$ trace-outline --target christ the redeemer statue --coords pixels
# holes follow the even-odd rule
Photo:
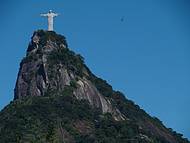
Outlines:
[[[49,18],[48,19],[48,31],[53,31],[53,18],[59,15],[57,13],[53,13],[51,9],[47,14],[41,14],[41,16]]]

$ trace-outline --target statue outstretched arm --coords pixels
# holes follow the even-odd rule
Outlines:
[[[61,14],[54,13],[53,17],[54,16],[55,17],[60,15]]]
[[[40,16],[41,16],[45,17],[49,15],[47,14],[40,14]]]

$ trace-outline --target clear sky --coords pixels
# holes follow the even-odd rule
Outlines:
[[[186,137],[190,138],[190,44],[190,0],[50,0],[1,0],[0,7],[1,12],[0,31],[1,31],[0,38],[0,63],[1,67],[0,74],[0,110],[13,99],[13,91],[21,59],[25,56],[25,52],[34,30],[47,28],[47,20],[39,16],[40,13],[45,13],[50,9],[61,14],[55,21],[55,31],[66,36],[70,48],[84,57],[86,63],[96,75],[106,80],[112,85],[115,90],[119,90],[125,93],[126,97],[131,99],[150,114],[159,118],[166,126],[184,134]]]

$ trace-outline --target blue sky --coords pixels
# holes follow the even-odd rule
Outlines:
[[[61,14],[55,21],[55,31],[60,34],[66,36],[70,48],[84,57],[86,63],[96,75],[106,80],[112,85],[115,90],[119,90],[125,93],[126,97],[133,100],[150,114],[159,118],[166,126],[184,134],[184,136],[190,138],[190,116],[189,112],[190,106],[190,29],[190,0],[122,0],[82,0],[78,1],[74,0],[51,0],[41,1],[33,0],[29,1],[23,0],[14,1],[8,0],[1,0],[0,44],[1,51],[0,54],[0,63],[1,67],[0,74],[0,110],[13,99],[13,91],[21,59],[25,56],[25,52],[33,32],[38,29],[47,29],[47,22],[45,18],[41,18],[38,14],[46,12],[50,9]]]

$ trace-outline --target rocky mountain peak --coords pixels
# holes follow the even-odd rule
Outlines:
[[[27,55],[31,53],[32,52],[33,52],[38,49],[42,49],[42,51],[47,52],[51,52],[53,50],[60,48],[68,48],[68,47],[65,37],[54,32],[55,31],[51,31],[37,30],[39,31],[35,31],[31,39],[31,43],[30,41],[27,51]],[[55,49],[52,49],[53,48]]]
[[[13,101],[0,112],[0,142],[4,143],[27,142],[33,142],[48,143],[52,142],[79,143],[98,143],[96,142],[114,143],[189,143],[188,139],[183,138],[182,134],[177,133],[170,128],[165,127],[161,121],[157,117],[152,117],[132,101],[126,98],[121,92],[113,90],[111,85],[110,85],[104,80],[95,76],[85,64],[82,56],[71,51],[68,47],[65,37],[54,32],[39,30],[33,34],[25,56],[21,62],[16,84],[15,89],[14,101]]]
[[[35,32],[34,33],[28,47],[26,57],[22,60],[15,88],[15,94],[14,99],[18,99],[30,96],[48,96],[51,92],[51,96],[56,94],[60,94],[65,90],[69,92],[71,97],[72,95],[79,100],[87,100],[93,107],[101,109],[103,113],[111,113],[116,120],[125,120],[125,116],[121,114],[119,110],[112,105],[110,99],[101,93],[100,89],[96,88],[95,81],[98,81],[98,78],[92,74],[85,64],[82,57],[68,49],[68,46],[64,36],[59,35],[54,32],[40,30]]]

